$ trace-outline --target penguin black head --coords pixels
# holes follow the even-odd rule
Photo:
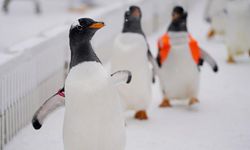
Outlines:
[[[102,22],[97,22],[92,19],[88,18],[80,18],[76,23],[72,24],[71,28],[70,29],[70,35],[69,33],[70,40],[73,40],[75,42],[79,42],[90,41],[97,30],[103,27],[104,25],[104,23]]]
[[[172,21],[168,29],[168,31],[176,32],[187,31],[187,17],[188,15],[181,6],[178,6],[174,7],[174,8],[172,12]]]
[[[129,21],[129,20],[133,19],[137,19],[140,20],[142,16],[142,14],[141,9],[137,6],[133,6],[135,5],[131,6],[130,6],[128,11],[125,12],[125,20]]]
[[[172,21],[178,20],[184,13],[184,9],[180,6],[177,6],[173,8],[172,13]]]
[[[128,11],[125,12],[124,16],[124,20],[123,33],[128,32],[143,34],[144,36],[144,34],[141,27],[141,23],[142,13],[140,7],[136,6],[132,5],[134,6],[130,6]]]
[[[90,41],[94,35],[96,31],[103,27],[104,25],[104,23],[95,21],[89,18],[81,18],[75,23],[71,25],[69,36],[70,40],[71,57],[70,68],[71,68],[83,62],[89,61],[93,61],[101,63],[101,62],[97,56],[96,55],[93,49]]]

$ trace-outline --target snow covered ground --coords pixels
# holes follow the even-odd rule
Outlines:
[[[221,40],[215,40],[207,41],[205,37],[208,27],[202,20],[202,11],[204,7],[204,0],[202,2],[195,4],[189,15],[189,23],[190,31],[193,35],[200,43],[200,45],[216,59],[219,65],[219,73],[215,75],[207,64],[203,67],[201,73],[201,85],[199,97],[201,103],[191,108],[181,104],[176,104],[173,108],[165,109],[157,108],[162,98],[157,84],[153,87],[154,98],[149,113],[150,120],[146,121],[137,121],[132,118],[132,114],[128,113],[127,120],[127,145],[126,150],[250,150],[250,90],[250,58],[246,56],[238,57],[238,63],[233,65],[226,64],[226,49]],[[31,125],[22,130],[5,148],[5,150],[45,150],[63,150],[62,135],[63,117],[64,109],[62,108],[51,115],[46,121],[42,129],[38,131],[34,130]],[[159,32],[149,38],[152,49],[155,51],[156,39],[163,32]]]

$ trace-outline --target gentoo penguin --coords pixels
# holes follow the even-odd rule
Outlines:
[[[227,49],[228,51],[228,57],[227,62],[230,63],[235,63],[235,61],[234,57],[238,55],[248,52],[250,56],[250,32],[249,28],[250,24],[250,1],[248,0],[234,0],[236,1],[232,1],[228,2],[226,9],[227,13],[227,19],[225,28],[226,30],[225,40]]]
[[[149,62],[148,61],[149,57],[153,57],[150,53],[148,44],[146,40],[145,34],[143,32],[141,25],[141,21],[142,13],[139,7],[135,6],[131,6],[128,11],[125,12],[125,19],[122,32],[115,38],[114,45],[114,51],[111,60],[111,70],[115,70],[119,68],[127,69],[131,71],[133,75],[133,79],[128,86],[122,86],[122,85],[118,87],[120,95],[123,99],[125,104],[125,108],[128,110],[136,110],[135,118],[140,120],[144,120],[148,119],[146,111],[149,106],[151,99],[151,90],[152,72],[149,66]]]
[[[32,124],[34,128],[34,129],[39,130],[42,126],[43,123],[47,116],[60,107],[65,105],[65,98],[64,87],[62,87],[58,92],[53,95],[46,100],[43,104],[35,113],[32,119]],[[113,79],[119,81],[118,83],[122,81],[125,80],[126,76],[129,77],[131,76],[129,71],[119,71],[117,72],[116,72],[111,75]],[[71,61],[69,68],[70,71],[73,66],[74,66],[75,62],[78,62],[78,58],[77,57],[73,57],[73,55],[72,54]],[[120,79],[120,81],[116,79],[118,76]],[[122,78],[123,80],[121,80]]]
[[[109,75],[102,65],[99,59],[93,50],[90,42],[96,31],[104,26],[104,23],[95,21],[88,18],[81,18],[76,23],[71,26],[69,37],[70,39],[71,59],[70,66],[71,68],[65,82],[65,104],[64,131],[64,150],[80,150],[84,149],[93,150],[123,150],[125,143],[125,130],[122,104],[116,87],[123,83],[129,83],[132,77],[130,71],[119,71]],[[41,109],[37,116],[39,116],[39,114],[44,109]],[[49,109],[44,108],[45,110]]]
[[[160,106],[161,107],[171,107],[170,100],[175,99],[189,99],[189,106],[199,102],[197,97],[199,85],[199,70],[198,66],[203,62],[203,60],[208,62],[216,73],[218,69],[216,62],[204,51],[199,47],[197,43],[188,32],[186,23],[187,18],[187,14],[181,6],[177,6],[173,9],[172,16],[172,21],[169,27],[167,32],[159,39],[158,44],[159,51],[158,55],[157,60],[159,66],[158,71],[160,81],[164,95],[164,98]]]
[[[123,150],[125,145],[125,130],[124,121],[121,103],[118,93],[115,86],[118,82],[123,81],[129,83],[132,75],[128,73],[119,72],[110,76],[104,68],[92,48],[90,41],[97,30],[104,26],[104,24],[87,18],[77,20],[79,22],[71,27],[69,36],[70,40],[71,58],[71,65],[72,67],[65,81],[65,107],[64,130],[64,146],[65,150]]]
[[[227,13],[225,9],[226,5],[229,0],[208,0],[206,6],[204,14],[205,19],[210,25],[210,29],[207,35],[208,38],[211,38],[215,36],[216,35],[223,35],[225,34],[225,30],[226,22]]]

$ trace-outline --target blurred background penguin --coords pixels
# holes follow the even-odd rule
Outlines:
[[[128,11],[125,12],[124,19],[124,23],[122,32],[115,38],[114,45],[114,51],[112,55],[111,62],[111,66],[112,70],[116,70],[118,68],[128,69],[132,72],[133,78],[129,86],[121,86],[117,88],[119,88],[119,92],[124,101],[126,109],[131,110],[135,110],[136,112],[134,118],[141,120],[145,120],[149,118],[146,111],[148,108],[152,98],[151,92],[152,84],[152,71],[149,66],[149,61],[148,59],[149,55],[152,56],[149,50],[149,46],[144,33],[141,26],[141,22],[142,14],[141,9],[137,6],[131,6]]]
[[[225,43],[228,51],[228,55],[227,62],[230,63],[235,63],[235,56],[241,55],[247,53],[248,53],[250,57],[250,29],[249,31],[250,23],[250,1],[248,0],[237,0],[233,1],[229,1],[227,4],[226,13],[227,11],[227,17],[225,29],[226,29]]]
[[[227,62],[230,63],[235,63],[235,56],[242,55],[240,54],[248,53],[250,56],[250,30],[248,29],[250,25],[250,1],[248,0],[236,0],[232,1],[228,0],[208,0],[207,3],[205,11],[205,19],[210,25],[210,29],[207,35],[208,38],[210,39],[218,35],[222,37],[224,41],[227,48],[228,53]]]

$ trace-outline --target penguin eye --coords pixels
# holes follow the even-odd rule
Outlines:
[[[128,18],[130,16],[130,12],[128,11],[126,11],[125,16],[125,18]]]
[[[81,26],[77,26],[77,29],[81,31],[81,30],[85,29]]]

